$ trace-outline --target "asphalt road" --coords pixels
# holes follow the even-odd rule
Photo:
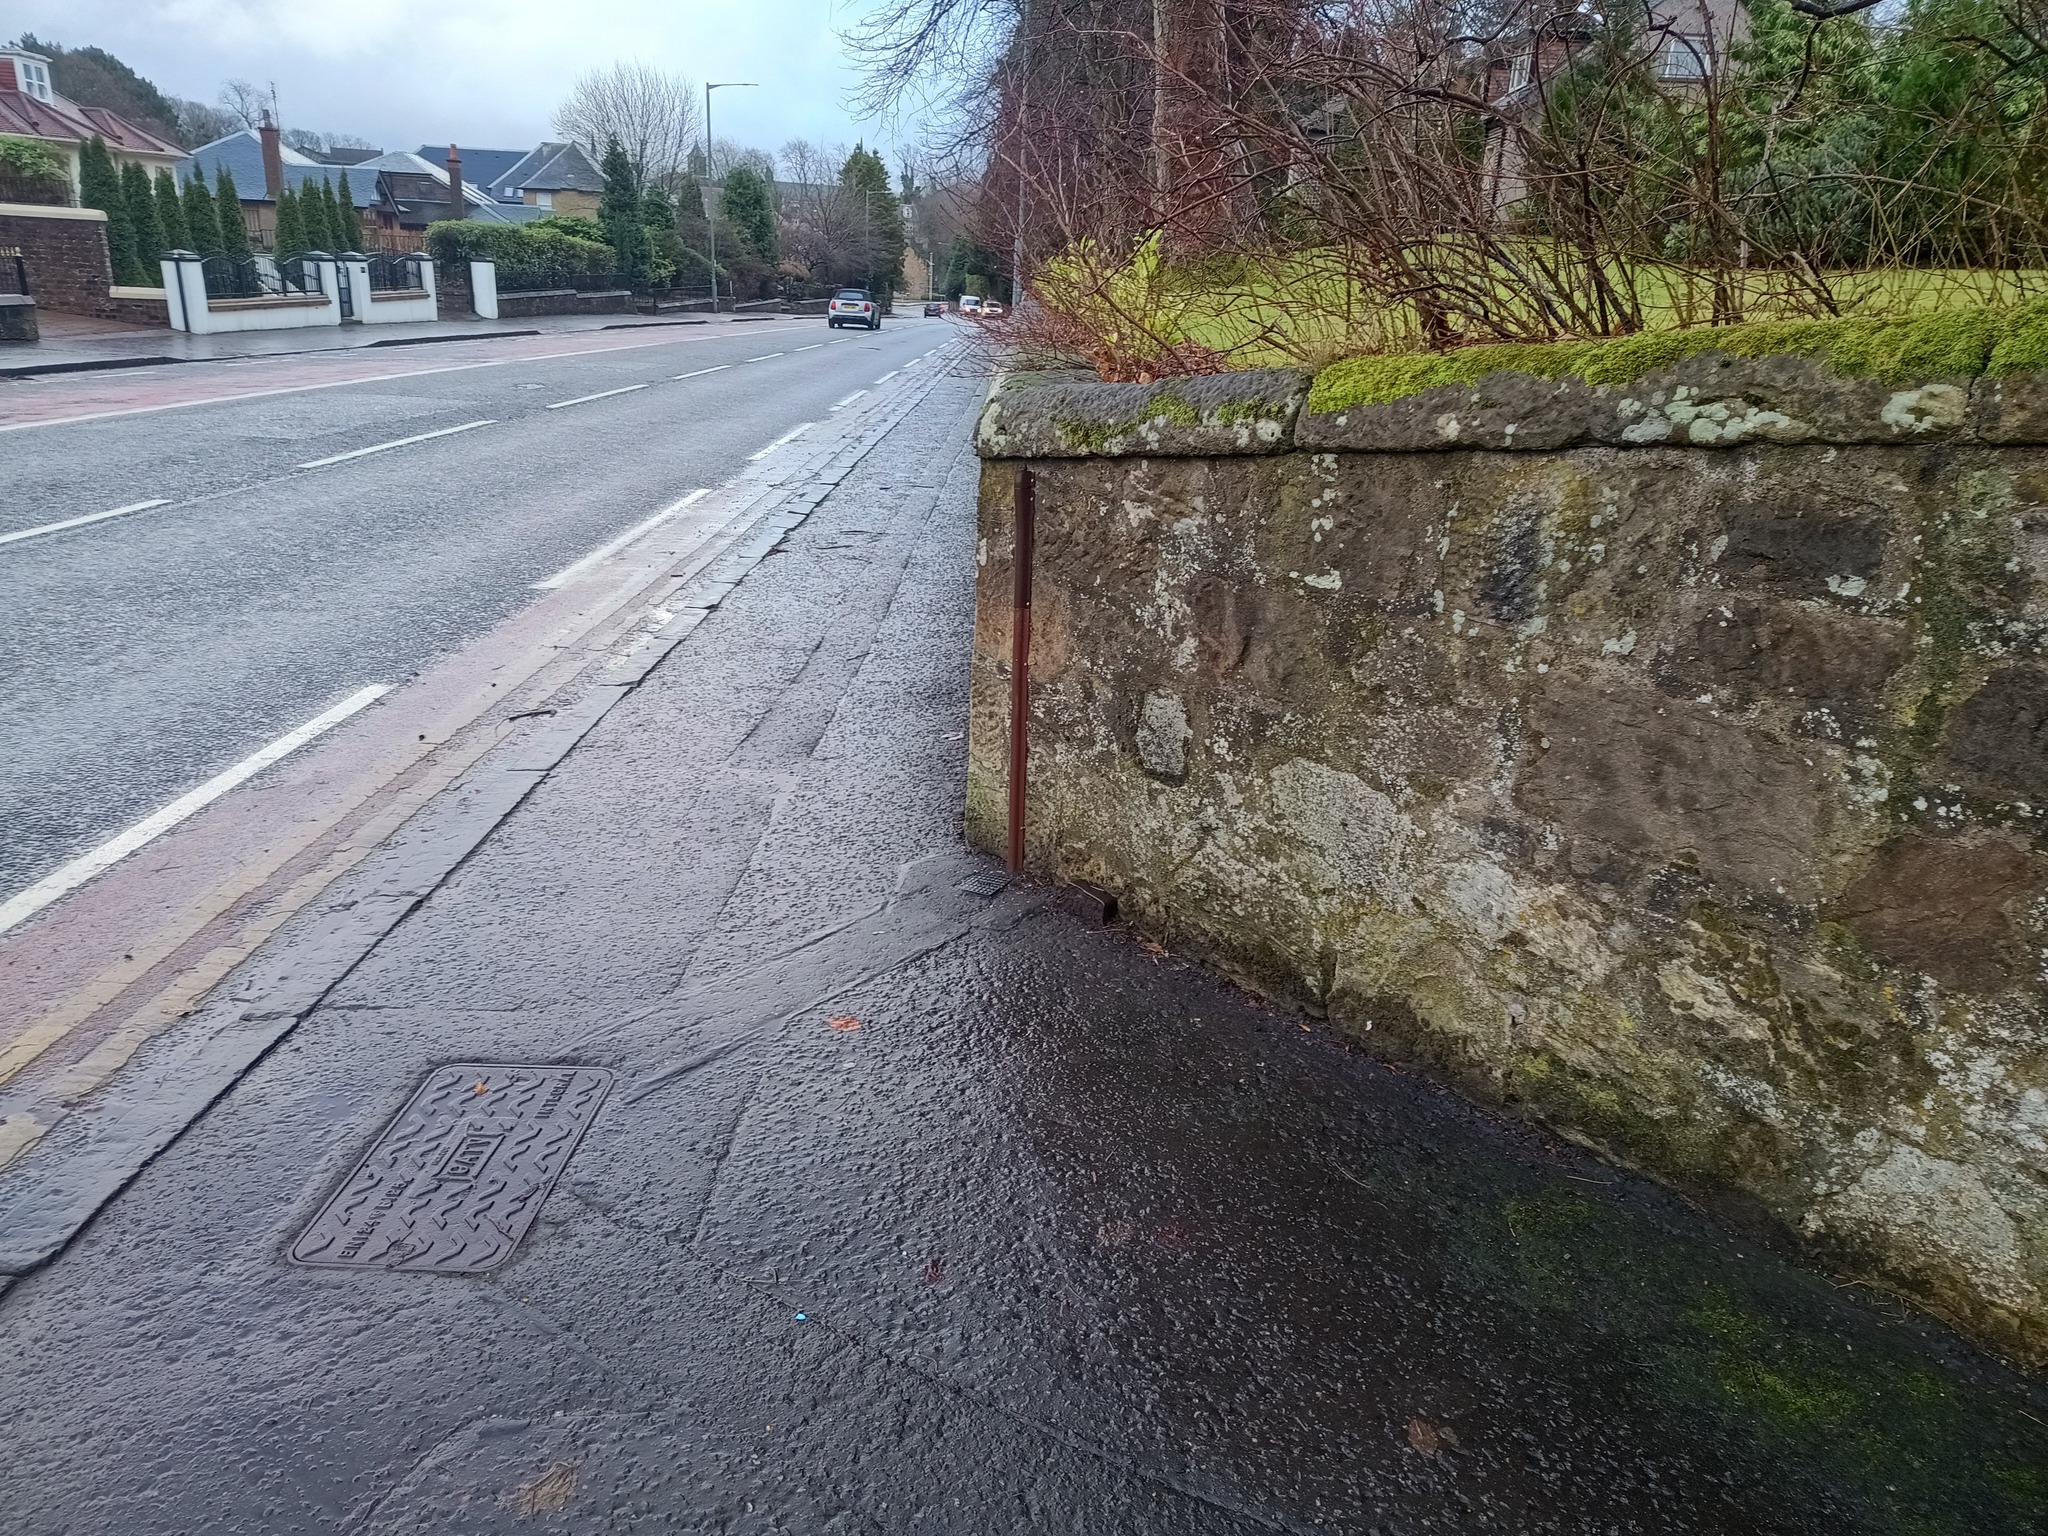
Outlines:
[[[378,355],[379,380],[337,383],[365,365],[362,353],[154,369],[165,407],[12,431],[4,439],[6,471],[0,484],[0,786],[0,901],[360,689],[398,683],[533,600],[537,583],[696,487],[719,486],[767,446],[952,336],[948,322],[904,318],[875,333],[830,330],[820,321],[717,325],[664,332],[583,333],[568,356],[507,358],[481,343]],[[31,538],[7,535],[152,500],[165,505]],[[313,462],[453,427],[461,431],[311,468]],[[22,393],[71,388],[62,380],[19,383],[0,391],[0,412]],[[150,397],[150,374],[122,375],[125,398]]]

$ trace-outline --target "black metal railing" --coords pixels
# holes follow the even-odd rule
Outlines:
[[[203,257],[200,263],[207,296],[212,299],[304,297],[325,293],[318,264],[302,257],[290,257],[279,260],[267,257],[236,257],[221,252]]]
[[[30,296],[30,291],[25,255],[21,247],[0,247],[0,294]]]
[[[404,253],[378,252],[369,255],[367,259],[369,289],[373,292],[393,292],[424,291],[424,258]]]

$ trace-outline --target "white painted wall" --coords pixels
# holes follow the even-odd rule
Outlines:
[[[474,310],[478,317],[495,320],[499,318],[498,298],[495,277],[495,263],[488,261],[470,261],[469,268]]]
[[[173,285],[173,266],[179,297],[171,303],[171,325],[198,335],[336,325],[340,322],[336,263],[330,259],[314,263],[321,277],[322,294],[311,296],[313,303],[299,300],[258,302],[229,300],[209,302],[205,293],[203,271],[199,260],[165,260],[167,293]]]
[[[422,289],[393,294],[370,294],[367,303],[357,303],[358,316],[364,323],[375,324],[432,322],[438,318],[435,265],[431,259],[422,258],[416,264],[421,269]],[[367,289],[367,272],[365,268],[365,285]]]

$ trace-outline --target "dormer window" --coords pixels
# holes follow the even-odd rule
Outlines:
[[[16,61],[23,93],[47,104],[51,103],[53,95],[48,64],[42,60],[18,55]]]

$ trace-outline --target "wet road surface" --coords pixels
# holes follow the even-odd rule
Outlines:
[[[762,448],[950,335],[945,323],[904,320],[873,334],[789,321],[525,338],[207,364],[0,384],[0,422],[109,409],[109,391],[134,413],[0,434],[9,468],[0,490],[0,723],[0,901],[364,687],[395,684],[533,598],[533,586],[695,488],[720,485]],[[120,517],[22,538],[28,530],[139,505]]]
[[[1029,888],[966,890],[989,866],[959,846],[975,465],[960,451],[977,386],[958,380],[888,441],[547,779],[479,852],[51,1265],[0,1294],[0,1507],[20,1532],[733,1532],[2026,1532],[2048,1521],[2048,1395],[1867,1293],[1839,1289],[1542,1134],[1506,1125]],[[484,1277],[302,1268],[284,1255],[426,1075],[442,1062],[575,1062],[617,1074],[610,1095],[510,1264]],[[309,913],[280,942],[316,946],[329,914]]]

